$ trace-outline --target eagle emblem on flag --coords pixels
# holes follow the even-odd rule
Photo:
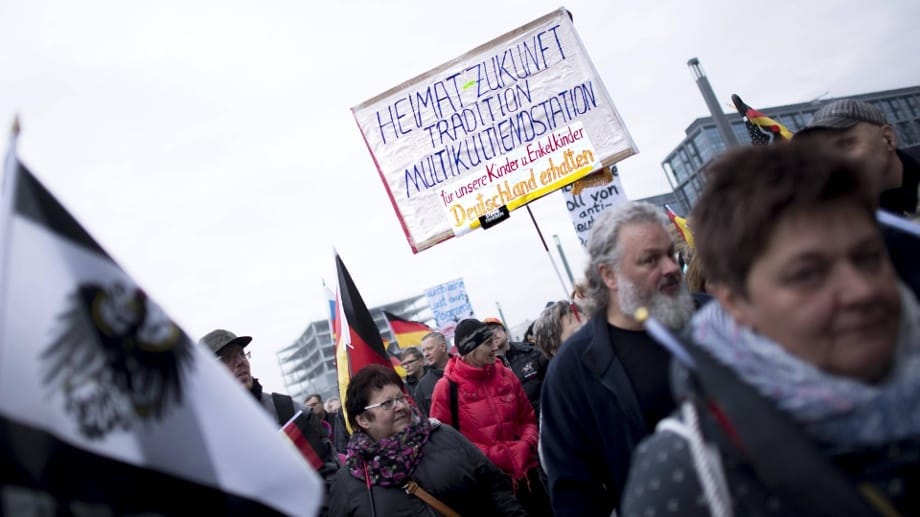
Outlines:
[[[60,327],[54,340],[43,353],[44,383],[50,392],[61,392],[65,400],[65,410],[75,418],[82,435],[92,439],[101,439],[114,430],[129,431],[138,422],[162,418],[171,406],[181,402],[183,385],[182,371],[192,360],[191,342],[156,303],[135,286],[120,282],[114,282],[108,285],[83,284],[72,292],[58,320]]]

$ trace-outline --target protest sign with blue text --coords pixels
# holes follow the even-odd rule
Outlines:
[[[414,253],[480,226],[479,218],[501,207],[512,210],[638,152],[575,30],[568,12],[561,8],[497,38],[351,109]]]

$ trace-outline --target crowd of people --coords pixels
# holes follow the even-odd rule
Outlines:
[[[321,437],[328,515],[555,515],[559,516],[764,515],[920,515],[920,306],[917,301],[919,258],[905,235],[879,223],[880,209],[908,221],[917,217],[920,165],[897,147],[897,137],[878,108],[854,100],[827,103],[791,142],[729,150],[708,166],[705,188],[689,219],[696,246],[684,269],[670,225],[661,208],[642,202],[625,202],[603,212],[594,224],[588,246],[588,265],[571,299],[547,302],[520,342],[512,341],[503,322],[495,318],[462,320],[451,339],[436,331],[400,353],[405,379],[386,366],[367,366],[350,378],[344,403],[347,424],[337,402],[313,393],[298,405],[289,396],[265,393],[250,371],[247,349],[252,338],[217,329],[201,338],[280,427],[299,410],[311,416],[309,431]]]

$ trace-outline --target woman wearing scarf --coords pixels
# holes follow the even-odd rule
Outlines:
[[[875,216],[876,204],[857,166],[811,145],[798,142],[768,147],[731,152],[710,166],[708,182],[691,218],[699,255],[716,299],[694,315],[685,336],[694,365],[675,389],[684,401],[674,418],[666,420],[637,450],[623,502],[623,516],[666,515],[920,515],[920,310],[912,293],[900,284],[888,256]]]
[[[330,491],[329,514],[337,516],[428,516],[449,514],[421,497],[427,493],[439,503],[459,515],[526,515],[512,493],[510,481],[472,444],[452,428],[422,417],[406,398],[402,380],[393,369],[379,365],[371,365],[362,369],[350,379],[347,390],[345,406],[353,432],[348,443],[345,465],[336,475]],[[404,487],[414,484],[421,490],[408,494]]]
[[[432,397],[431,416],[456,428],[483,452],[513,483],[515,494],[529,515],[551,515],[549,497],[540,479],[537,454],[538,429],[532,406],[518,378],[510,368],[505,367],[497,356],[500,346],[490,325],[476,319],[465,319],[457,324],[454,339],[460,357],[452,357],[446,365],[443,376],[436,385]]]

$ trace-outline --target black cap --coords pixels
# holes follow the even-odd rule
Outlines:
[[[454,343],[460,355],[466,355],[485,342],[492,336],[493,331],[489,325],[476,319],[464,319],[456,326],[454,337]]]

